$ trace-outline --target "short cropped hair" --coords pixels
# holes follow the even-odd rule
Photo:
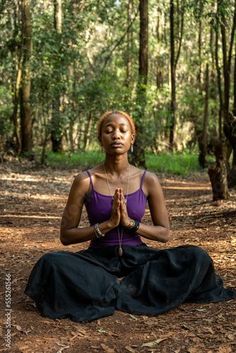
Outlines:
[[[104,123],[105,120],[109,117],[113,115],[117,114],[121,115],[127,119],[130,125],[131,130],[132,134],[136,135],[136,129],[135,124],[133,118],[127,113],[122,111],[118,111],[112,110],[114,111],[108,111],[103,114],[100,118],[97,124],[97,134],[99,142],[101,139],[101,135],[102,127]]]

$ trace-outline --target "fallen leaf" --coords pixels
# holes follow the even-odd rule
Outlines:
[[[138,352],[131,347],[127,346],[126,346],[125,349],[129,352],[134,353]]]
[[[115,353],[115,350],[114,349],[109,347],[102,343],[101,342],[101,346],[106,353]]]
[[[165,338],[161,338],[150,342],[147,342],[141,345],[143,346],[140,347],[148,347],[152,348],[156,346],[161,342],[167,339],[169,337],[163,337]]]

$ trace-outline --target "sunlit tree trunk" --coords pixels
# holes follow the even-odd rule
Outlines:
[[[32,49],[32,29],[30,7],[30,0],[21,0],[21,7],[22,25],[21,29],[22,33],[22,77],[20,91],[20,109],[21,131],[21,152],[24,154],[31,154],[32,150],[32,121],[30,101],[31,85],[31,74],[30,61]]]

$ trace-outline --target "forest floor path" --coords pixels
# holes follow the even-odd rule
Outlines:
[[[51,320],[39,315],[32,301],[23,294],[28,277],[35,262],[46,252],[60,250],[78,251],[85,248],[87,244],[74,245],[66,248],[59,241],[60,220],[73,177],[79,170],[64,170],[40,169],[28,164],[1,164],[0,169],[0,235],[1,305],[1,345],[0,352],[61,353],[98,352],[113,353],[117,352],[128,353],[150,352],[183,353],[227,353],[236,352],[236,301],[206,304],[184,304],[172,311],[156,317],[138,316],[117,312],[112,316],[84,324],[76,323],[66,320]],[[147,245],[160,248],[173,247],[185,244],[191,244],[200,246],[207,250],[214,261],[216,270],[223,278],[226,286],[236,286],[236,191],[232,192],[229,200],[216,205],[212,203],[211,189],[207,176],[205,173],[186,178],[160,176],[170,215],[173,232],[173,240],[166,244],[161,244],[146,240]],[[6,289],[11,281],[12,311],[7,314],[4,301]],[[6,339],[7,323],[11,319],[11,349],[6,349]],[[145,216],[145,222],[151,222],[148,210]],[[82,224],[86,224],[86,215],[83,211]]]

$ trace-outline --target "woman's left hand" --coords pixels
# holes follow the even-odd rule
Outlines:
[[[122,189],[121,191],[121,195],[120,212],[121,210],[120,224],[125,227],[126,227],[130,224],[131,220],[128,215],[127,207],[126,202],[126,200]]]

